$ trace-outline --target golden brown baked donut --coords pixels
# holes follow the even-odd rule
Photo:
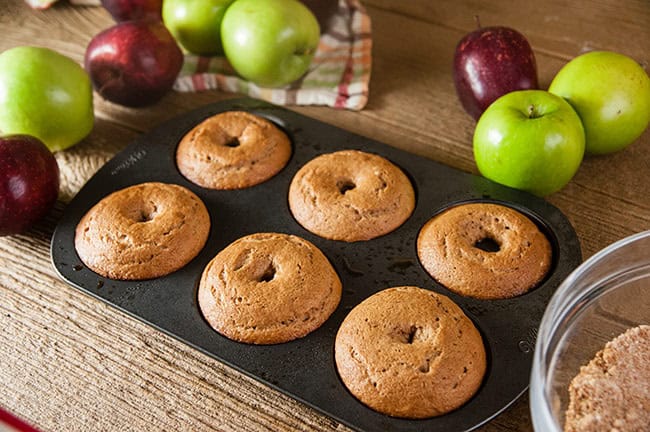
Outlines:
[[[505,206],[486,203],[471,203],[455,206],[434,217],[424,225],[418,237],[417,248],[420,261],[429,274],[447,288],[461,295],[483,299],[509,298],[523,294],[541,282],[550,268],[552,259],[551,245],[546,237],[531,220],[517,211]],[[486,240],[496,243],[498,251],[486,251],[479,247],[479,243]]]
[[[355,150],[345,150],[319,156],[304,165],[296,174],[291,183],[289,193],[289,203],[292,214],[303,227],[315,234],[328,239],[351,242],[371,239],[391,232],[405,222],[411,214],[415,205],[414,191],[409,179],[399,168],[381,156]]]
[[[482,338],[472,322],[455,303],[445,296],[416,287],[395,287],[378,292],[357,305],[344,320],[337,334],[335,342],[335,359],[338,372],[344,384],[354,396],[372,409],[391,416],[410,418],[424,418],[436,416],[452,411],[467,402],[479,388],[486,370],[486,356]]]
[[[291,156],[291,144],[286,134],[269,121],[261,117],[242,111],[229,111],[212,116],[201,122],[183,137],[177,148],[176,161],[180,173],[192,182],[205,188],[222,190],[246,188],[266,181],[281,171]]]
[[[203,202],[191,191],[181,186],[155,182],[149,182],[136,185],[117,191],[105,197],[87,212],[76,227],[75,248],[81,260],[88,268],[101,275],[113,279],[136,280],[155,278],[174,272],[184,266],[196,256],[206,243],[210,228],[209,214]]]
[[[208,322],[216,331],[233,340],[253,344],[272,344],[285,342],[302,337],[320,327],[337,307],[341,297],[341,281],[328,260],[315,245],[297,236],[277,233],[258,233],[243,237],[226,247],[206,266],[199,285],[198,300],[202,313]]]

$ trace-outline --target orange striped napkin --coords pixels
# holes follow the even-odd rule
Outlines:
[[[339,9],[321,36],[319,45],[309,70],[302,78],[283,88],[263,88],[238,77],[224,57],[202,57],[186,53],[183,69],[173,89],[183,92],[190,92],[217,89],[228,92],[242,93],[280,105],[324,105],[341,109],[360,110],[367,104],[371,66],[371,21],[366,11],[358,0],[339,0]]]

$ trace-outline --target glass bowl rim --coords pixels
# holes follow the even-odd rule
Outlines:
[[[534,352],[532,371],[531,372],[529,405],[534,430],[549,432],[562,432],[562,429],[554,415],[547,397],[547,375],[549,367],[548,356],[549,342],[556,332],[561,322],[558,317],[565,315],[568,309],[574,307],[576,297],[580,297],[580,293],[571,292],[574,282],[590,269],[612,253],[629,245],[650,237],[650,229],[623,238],[605,247],[578,266],[560,285],[549,301],[540,324]]]

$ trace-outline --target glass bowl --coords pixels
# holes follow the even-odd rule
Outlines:
[[[586,365],[608,342],[632,327],[650,323],[650,231],[644,231],[621,240],[607,247],[583,263],[563,282],[550,300],[540,325],[534,355],[530,387],[530,407],[534,429],[538,432],[562,432],[569,396],[568,389],[570,381],[577,375],[582,365]]]

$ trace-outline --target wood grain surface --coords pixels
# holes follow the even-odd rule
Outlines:
[[[65,204],[101,165],[141,133],[174,116],[204,104],[236,96],[214,91],[192,94],[169,93],[160,103],[148,108],[126,109],[95,98],[96,123],[91,135],[69,150],[56,154],[62,177],[61,197],[53,213],[26,234],[0,238],[0,405],[45,431],[127,431],[166,430],[170,431],[349,430],[344,426],[92,298],[61,282],[50,263],[49,241]],[[291,107],[298,112],[469,172],[478,173],[472,157],[473,120],[463,112],[454,92],[451,67],[455,45],[466,32],[475,29],[474,15],[479,15],[483,25],[509,25],[527,35],[536,53],[541,85],[544,89],[565,62],[588,49],[608,49],[629,55],[647,66],[650,61],[650,3],[646,0],[542,0],[535,2],[489,1],[365,0],[373,28],[373,64],[369,103],[362,112],[339,111],[323,107]],[[572,183],[547,199],[568,216],[579,235],[585,259],[617,239],[650,228],[650,130],[633,145],[615,155],[586,158]],[[100,7],[74,7],[64,1],[47,11],[32,11],[19,0],[0,0],[0,51],[24,44],[50,47],[81,63],[87,43],[97,32],[113,24],[108,14]],[[532,431],[527,396],[480,430],[485,431]]]

